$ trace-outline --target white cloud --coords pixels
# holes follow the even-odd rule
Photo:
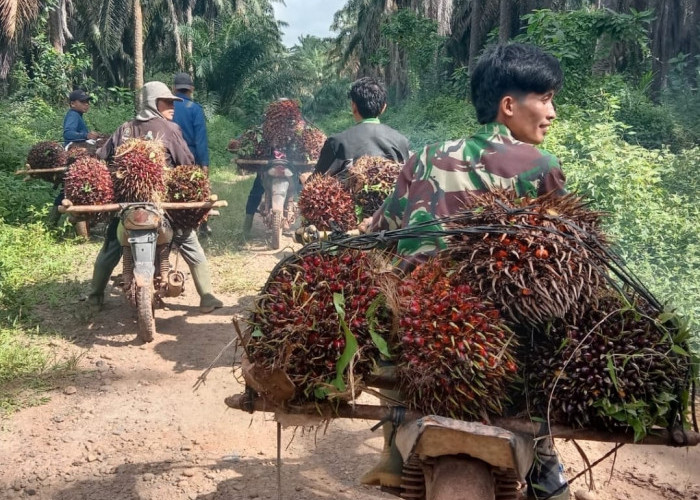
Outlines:
[[[334,14],[345,5],[346,0],[285,0],[286,7],[279,3],[273,3],[276,19],[287,22],[288,26],[284,28],[283,42],[285,46],[290,47],[296,44],[300,35],[312,35],[320,37],[334,36],[330,31]]]

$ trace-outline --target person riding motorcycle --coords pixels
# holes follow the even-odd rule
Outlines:
[[[166,159],[169,166],[190,165],[194,164],[194,159],[184,140],[179,126],[171,121],[174,113],[174,102],[179,100],[163,82],[153,81],[145,84],[141,90],[139,111],[135,119],[121,125],[97,152],[100,158],[107,160],[113,156],[116,148],[125,141],[131,138],[156,138],[163,142],[166,153]],[[196,230],[176,230],[172,240],[178,247],[183,258],[188,265],[197,291],[200,297],[199,309],[201,313],[209,313],[218,308],[223,307],[223,303],[213,295],[209,266],[203,250],[198,240]],[[122,247],[117,238],[118,218],[113,218],[106,231],[105,240],[95,262],[92,280],[92,287],[88,299],[91,309],[101,310],[104,300],[104,290],[114,269],[122,257]]]
[[[474,204],[469,201],[473,193],[485,192],[493,188],[513,189],[520,195],[535,197],[553,191],[563,195],[565,179],[557,157],[534,147],[541,143],[556,115],[553,99],[563,82],[563,74],[558,60],[534,46],[514,43],[488,47],[477,63],[471,79],[471,93],[478,120],[483,125],[470,137],[428,146],[410,158],[403,168],[392,192],[371,218],[364,221],[360,228],[370,232],[397,229],[452,215]],[[538,442],[536,463],[528,476],[528,496],[535,499],[548,498],[559,500],[569,498],[569,489],[550,439]],[[360,479],[365,484],[398,487],[401,483],[402,458],[390,441],[392,430],[391,424],[384,424],[385,443],[380,462]],[[400,240],[397,249],[401,267],[406,269],[446,247],[442,238],[425,237]]]

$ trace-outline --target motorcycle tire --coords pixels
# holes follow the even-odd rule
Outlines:
[[[272,218],[271,223],[272,234],[271,239],[271,248],[276,250],[280,248],[281,244],[282,222],[282,213],[278,211],[274,211],[270,214]]]
[[[489,465],[479,460],[463,456],[444,456],[438,458],[435,464],[427,467],[424,472],[426,491],[426,500],[495,500],[495,482]]]
[[[138,338],[145,343],[153,341],[156,329],[155,326],[155,319],[153,305],[153,289],[150,285],[146,287],[137,287],[136,294],[137,315],[138,325]]]

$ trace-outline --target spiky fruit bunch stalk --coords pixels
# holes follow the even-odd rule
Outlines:
[[[374,254],[355,250],[346,250],[335,255],[313,254],[302,257],[296,256],[276,269],[270,277],[250,319],[252,334],[246,349],[248,359],[258,366],[269,369],[281,368],[296,386],[296,392],[290,403],[302,403],[324,398],[331,393],[337,395],[351,388],[351,375],[359,385],[360,377],[369,373],[379,354],[377,336],[387,334],[390,322],[385,309],[381,306],[379,276],[375,271],[379,262]]]
[[[313,175],[305,184],[300,194],[298,206],[301,214],[309,223],[314,225],[320,230],[326,230],[337,229],[341,231],[346,231],[358,227],[353,202],[350,195],[336,178],[323,175]]]
[[[325,134],[319,129],[305,124],[297,128],[294,142],[290,149],[290,156],[292,160],[303,162],[316,162],[320,155],[321,150],[327,138]]]
[[[550,417],[553,421],[579,427],[595,427],[612,430],[627,427],[633,428],[637,438],[642,438],[653,425],[667,427],[675,407],[682,407],[681,395],[689,386],[689,358],[685,353],[688,346],[678,344],[678,331],[669,330],[653,312],[640,301],[631,306],[615,292],[606,291],[591,308],[579,318],[556,321],[547,335],[535,336],[529,355],[528,385],[534,412],[543,417]]]
[[[48,169],[61,167],[65,166],[66,160],[66,153],[63,147],[59,143],[52,141],[45,141],[35,144],[29,151],[26,162],[30,169]]]
[[[231,140],[228,146],[228,150],[236,155],[241,159],[269,159],[271,156],[271,149],[266,141],[264,140],[261,127],[255,127],[247,130],[237,138]]]
[[[117,148],[113,159],[115,195],[118,202],[155,202],[162,201],[166,193],[165,176],[165,170],[166,162],[165,149],[161,141],[154,140],[132,139],[126,141]]]
[[[399,334],[397,350],[401,353],[397,369],[401,389],[410,407],[428,414],[435,414],[457,418],[483,418],[484,414],[501,414],[507,398],[506,389],[516,376],[517,368],[513,354],[516,347],[514,336],[504,324],[497,309],[489,301],[484,301],[468,283],[447,270],[455,265],[446,260],[436,259],[420,265],[399,285]]]
[[[65,195],[74,205],[102,205],[114,202],[114,189],[111,175],[104,161],[87,156],[76,159],[65,175]]]
[[[505,316],[517,323],[544,324],[556,318],[563,318],[568,312],[587,306],[602,279],[602,257],[589,251],[586,241],[604,242],[605,238],[598,228],[600,213],[587,209],[581,199],[573,194],[562,196],[546,195],[536,199],[518,196],[512,191],[499,191],[474,197],[474,204],[479,210],[464,212],[451,227],[493,227],[494,231],[465,233],[450,238],[449,252],[454,260],[464,262],[459,271],[472,281],[476,287],[497,305]]]
[[[200,167],[195,165],[181,165],[170,171],[166,182],[167,192],[167,200],[171,202],[195,202],[208,200],[211,194],[209,179]],[[206,219],[209,209],[191,209],[183,210],[168,210],[173,229],[189,230],[198,227],[201,222]]]
[[[346,184],[352,193],[356,205],[361,208],[361,213],[363,217],[371,216],[383,203],[392,190],[400,173],[401,165],[388,158],[374,156],[363,156],[354,161],[349,170],[349,176]]]
[[[270,103],[265,111],[262,130],[264,140],[274,149],[285,150],[294,144],[297,128],[304,122],[301,113],[298,102],[293,100],[285,99]]]

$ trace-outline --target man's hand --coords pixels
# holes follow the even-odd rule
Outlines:
[[[366,217],[358,226],[358,230],[361,234],[366,233],[368,232],[372,219],[372,217]]]
[[[87,139],[93,140],[99,138],[99,134],[96,132],[89,132],[87,135]]]

